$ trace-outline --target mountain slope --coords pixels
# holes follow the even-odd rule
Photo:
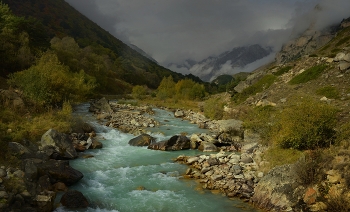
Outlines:
[[[132,84],[144,84],[152,88],[156,88],[164,76],[172,75],[175,81],[185,77],[181,74],[173,72],[165,68],[160,66],[155,62],[143,56],[116,38],[80,13],[63,0],[37,0],[33,1],[23,0],[3,0],[2,2],[9,5],[15,15],[28,17],[33,17],[40,21],[45,27],[44,31],[46,31],[47,35],[50,39],[55,36],[61,38],[69,36],[74,38],[81,48],[89,46],[95,47],[100,50],[100,54],[108,54],[113,60],[117,59],[122,65],[118,66],[117,70],[110,70],[113,72],[118,72],[119,79]],[[49,39],[47,39],[48,46]]]
[[[271,53],[271,49],[268,48],[266,49],[256,44],[251,46],[239,47],[234,48],[230,51],[227,51],[221,54],[217,57],[210,57],[199,62],[195,63],[194,61],[188,60],[182,65],[177,65],[176,68],[181,69],[187,69],[194,75],[198,76],[204,81],[210,81],[214,79],[218,76],[224,74],[233,74],[238,72],[243,71],[244,67],[248,65],[267,56]],[[174,67],[174,63],[170,65]]]

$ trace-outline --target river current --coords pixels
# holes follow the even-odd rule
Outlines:
[[[150,150],[145,147],[136,147],[128,145],[128,141],[136,136],[134,136],[99,124],[88,111],[88,104],[83,104],[76,108],[74,114],[79,116],[85,121],[90,123],[96,130],[99,137],[102,137],[103,148],[98,150],[88,150],[83,154],[91,154],[95,157],[86,159],[80,158],[70,161],[70,165],[84,174],[83,179],[69,188],[82,192],[89,202],[91,206],[87,209],[77,210],[69,210],[63,207],[56,208],[56,212],[80,211],[89,212],[142,212],[224,212],[257,211],[248,204],[238,200],[231,200],[221,194],[214,194],[207,190],[201,189],[201,185],[194,180],[184,179],[180,176],[186,172],[187,166],[173,162],[173,159],[182,154],[187,155],[194,155],[203,153],[196,150],[172,151],[162,151]],[[162,110],[157,109],[154,118],[161,123],[161,127],[149,129],[153,132],[151,135],[157,138],[157,141],[163,140],[179,134],[185,132],[189,134],[195,133],[208,132],[206,130],[200,129],[194,124],[174,118],[172,113]],[[58,194],[57,201],[61,198]]]

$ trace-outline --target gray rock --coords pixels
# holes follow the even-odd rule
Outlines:
[[[178,118],[184,117],[184,112],[181,110],[176,110],[174,114],[175,117]]]
[[[350,62],[342,61],[339,63],[339,69],[340,71],[344,71],[350,68]]]
[[[215,181],[223,179],[223,176],[221,175],[213,175],[212,174],[211,179]]]
[[[253,160],[249,155],[243,154],[241,156],[240,162],[245,163],[252,163],[253,161]]]
[[[242,121],[233,119],[228,119],[230,120],[218,120],[217,123],[219,126],[219,131],[222,132],[226,132],[233,133],[231,132],[237,133],[234,135],[240,135],[242,131]]]
[[[59,159],[73,159],[78,157],[77,153],[68,135],[59,132],[53,129],[49,129],[42,137],[41,140],[41,144],[45,151],[49,149],[53,148],[53,152],[48,152],[52,158]]]
[[[1,168],[0,169],[0,178],[8,176],[7,175],[7,174],[5,170]]]
[[[268,208],[271,210],[281,211],[283,210],[290,209],[294,211],[293,208],[296,207],[297,202],[304,193],[304,188],[300,188],[300,183],[298,183],[298,177],[295,172],[293,166],[295,165],[284,165],[273,168],[268,174],[261,178],[259,182],[255,188],[253,197],[251,199],[252,203],[257,206],[263,208]],[[300,210],[294,210],[299,212]]]
[[[0,199],[7,199],[9,197],[6,191],[0,191]]]
[[[241,148],[241,152],[244,153],[253,153],[254,149],[258,147],[258,143],[256,142],[251,142],[249,143],[244,143],[244,144]]]
[[[102,98],[96,102],[94,102],[90,103],[89,111],[92,112],[102,113],[106,113],[109,114],[113,112],[113,111],[110,106],[108,102],[105,98],[104,96],[103,98]]]
[[[86,198],[81,192],[75,190],[71,190],[67,192],[61,197],[60,203],[64,206],[69,209],[86,208],[89,206],[89,203]]]
[[[69,165],[69,161],[57,160],[50,160],[38,165],[37,164],[38,172],[38,176],[42,176],[46,175],[49,176],[51,182],[54,183],[58,182],[62,182],[69,186],[77,182],[81,179],[83,178],[83,174],[79,171],[73,168]]]
[[[54,207],[54,202],[56,195],[56,193],[51,191],[48,191],[44,194],[37,195],[35,199],[37,204],[38,210],[39,211],[53,211]]]
[[[203,169],[202,167],[201,173],[204,174],[212,169],[210,168],[212,167],[204,167]]]
[[[15,176],[19,178],[23,178],[24,176],[24,172],[21,170],[17,170],[12,174]]]
[[[191,157],[187,159],[187,164],[191,164],[198,161],[200,158],[198,157]]]
[[[181,150],[190,149],[191,145],[190,146],[190,141],[186,136],[180,135],[176,135],[174,136],[173,136],[168,140],[158,142],[150,144],[148,147],[148,149],[160,150],[167,151],[174,151]]]
[[[201,142],[201,143],[198,148],[198,150],[205,152],[217,152],[218,150],[218,149],[213,143],[209,142]]]
[[[132,139],[128,142],[129,145],[134,146],[148,146],[153,143],[155,142],[155,138],[147,134],[142,134]]]
[[[345,56],[345,53],[341,52],[342,53],[338,53],[334,59],[335,63],[336,62],[342,61]]]
[[[28,158],[33,157],[34,153],[29,149],[21,144],[16,142],[9,142],[8,144],[8,148],[12,155],[14,155],[20,158]]]
[[[211,166],[215,165],[219,165],[220,163],[218,159],[213,157],[209,158],[207,161]]]
[[[350,53],[348,53],[344,56],[343,60],[347,62],[350,62]]]

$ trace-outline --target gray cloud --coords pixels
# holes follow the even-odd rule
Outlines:
[[[319,28],[335,23],[339,23],[342,19],[350,16],[350,0],[206,0],[127,0],[65,0],[89,18],[123,41],[134,44],[142,49],[163,65],[173,62],[177,63],[188,59],[201,60],[207,57],[219,54],[238,46],[258,43],[264,46],[272,46],[277,52],[283,43],[304,30],[312,23]],[[313,10],[318,3],[320,10]]]

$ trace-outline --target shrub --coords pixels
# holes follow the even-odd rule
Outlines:
[[[204,110],[204,115],[209,118],[211,119],[215,119],[217,120],[222,119],[223,115],[223,109],[224,103],[218,98],[213,97],[211,98],[210,98],[206,101],[205,102],[203,110]]]
[[[274,133],[273,138],[274,142],[284,148],[290,148],[302,150],[303,149],[315,149],[321,147],[327,147],[335,141],[335,132],[334,128],[336,124],[336,116],[337,110],[332,106],[319,101],[314,100],[310,98],[304,98],[292,105],[290,105],[278,114],[277,126],[276,124],[277,129]]]
[[[295,173],[296,173],[299,178],[301,184],[306,186],[312,184],[313,182],[317,182],[317,177],[319,173],[320,167],[319,168],[320,162],[319,164],[321,157],[321,151],[309,151],[304,154],[304,157],[299,158],[299,160],[295,163],[293,168]]]
[[[260,134],[261,138],[265,140],[269,140],[270,134],[272,132],[273,128],[273,124],[275,120],[275,114],[274,114],[276,111],[275,107],[271,106],[258,106],[260,107],[256,107],[249,111],[243,119],[243,124],[244,128],[250,129]]]
[[[329,66],[322,64],[310,68],[292,78],[289,82],[290,85],[305,83],[311,80],[315,79],[322,74],[322,72]]]
[[[261,171],[268,172],[271,168],[282,165],[287,164],[292,164],[296,162],[299,158],[303,156],[303,154],[301,151],[293,149],[283,149],[279,147],[271,147],[265,152],[263,156],[265,160],[269,162],[263,166]]]
[[[337,99],[339,98],[340,94],[337,88],[330,86],[326,86],[324,87],[323,87],[317,90],[316,91],[317,94],[320,95],[324,96],[328,98]]]
[[[290,66],[285,66],[287,67],[280,68],[277,72],[273,73],[275,76],[279,76],[284,74],[285,73],[286,73],[294,67]]]
[[[147,93],[147,86],[145,86],[137,85],[133,87],[132,92],[132,96],[136,99],[141,99],[145,98],[145,96]]]
[[[328,196],[328,198],[326,203],[327,207],[327,211],[348,212],[350,207],[350,202],[347,196],[348,195],[343,194],[338,190],[330,192],[327,196]]]

